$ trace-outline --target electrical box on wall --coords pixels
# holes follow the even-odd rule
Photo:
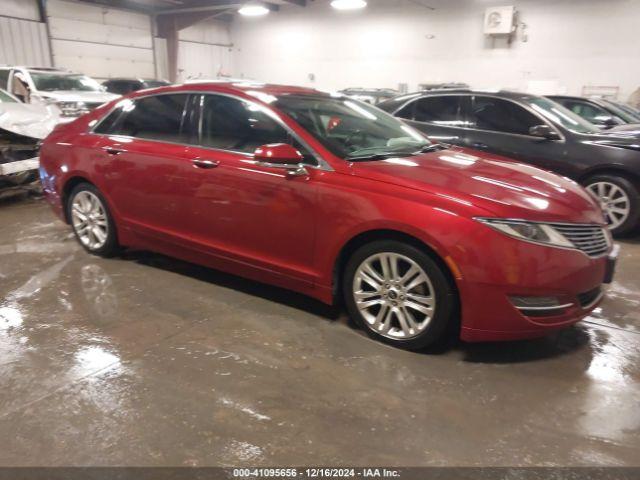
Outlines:
[[[496,7],[491,7],[486,9],[484,23],[484,33],[487,35],[508,35],[512,34],[515,28],[515,23],[516,11],[514,6],[500,6]]]

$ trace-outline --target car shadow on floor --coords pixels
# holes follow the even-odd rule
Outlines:
[[[241,292],[251,296],[286,305],[333,321],[340,319],[340,308],[326,305],[310,297],[285,289],[251,280],[206,267],[147,251],[127,251],[121,255],[124,260],[134,261],[140,264],[186,276],[221,287]]]
[[[577,325],[539,339],[506,342],[468,343],[459,340],[456,329],[452,329],[444,340],[436,345],[416,353],[429,356],[436,355],[443,355],[454,352],[462,353],[463,361],[471,363],[502,364],[533,362],[566,355],[579,350],[588,349],[590,338],[585,326]],[[206,282],[217,286],[234,290],[256,297],[291,307],[333,322],[338,321],[354,326],[341,306],[329,306],[312,298],[292,291],[250,280],[203,266],[186,262],[159,254],[143,251],[128,251],[122,254],[123,259]],[[366,337],[365,333],[361,332],[362,336]]]

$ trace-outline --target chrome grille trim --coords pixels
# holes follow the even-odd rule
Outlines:
[[[593,225],[563,224],[557,224],[551,223],[550,226],[572,243],[578,249],[592,258],[597,258],[607,253],[610,247],[610,241],[608,236],[604,227]]]

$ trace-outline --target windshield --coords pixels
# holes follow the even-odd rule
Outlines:
[[[58,90],[67,91],[94,91],[98,92],[103,90],[100,84],[93,79],[85,75],[73,74],[69,75],[52,73],[29,72],[37,90],[42,91],[54,91]]]
[[[533,109],[552,122],[573,132],[585,134],[593,134],[602,132],[597,127],[580,117],[561,105],[551,100],[541,97],[532,97],[525,100]]]
[[[18,103],[18,101],[13,97],[3,90],[0,89],[0,103]]]
[[[638,114],[634,114],[622,106],[616,103],[605,99],[601,99],[601,102],[605,104],[609,110],[619,117],[627,123],[640,123],[640,117]]]
[[[295,120],[336,156],[349,159],[379,155],[393,155],[412,154],[432,144],[422,134],[386,113],[365,103],[342,97],[330,97],[286,95],[279,97],[274,105]]]

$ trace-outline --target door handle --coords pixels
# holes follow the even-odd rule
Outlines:
[[[485,150],[489,148],[490,147],[486,144],[482,143],[472,143],[471,147],[475,149]]]
[[[118,155],[125,152],[125,150],[117,148],[111,147],[104,147],[104,151],[110,155]]]
[[[196,167],[202,169],[212,169],[218,167],[220,163],[219,161],[208,160],[198,159],[194,159],[193,161],[192,159],[192,164]]]

